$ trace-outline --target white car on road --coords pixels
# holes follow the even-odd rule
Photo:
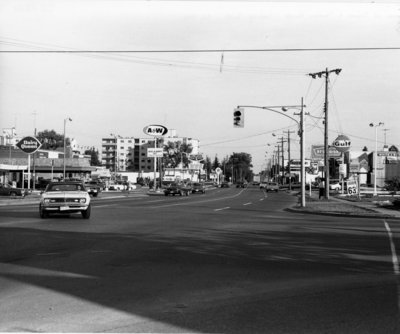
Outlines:
[[[39,207],[39,213],[41,218],[47,218],[49,214],[59,214],[80,213],[84,219],[89,219],[91,212],[90,196],[82,183],[78,182],[64,181],[66,182],[53,182],[49,184],[41,195]]]

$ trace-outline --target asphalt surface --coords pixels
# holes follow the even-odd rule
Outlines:
[[[313,214],[350,216],[384,218],[400,219],[400,210],[395,210],[391,208],[380,205],[371,201],[349,201],[339,196],[330,196],[330,202],[341,203],[363,209],[363,213],[356,211],[350,213],[344,211],[339,208],[327,212],[323,210],[318,211],[318,206],[314,206],[312,202],[306,202],[306,208],[300,208],[299,203],[287,208],[294,212],[300,212]],[[96,198],[91,198],[95,201],[117,198],[136,197],[159,196],[163,196],[163,192],[153,192],[145,187],[130,191],[104,191]],[[23,205],[40,203],[40,194],[37,190],[35,193],[29,195],[24,198],[18,198],[0,197],[0,206],[15,205]],[[291,195],[296,196],[299,191],[292,191]],[[315,201],[316,196],[314,193],[314,197],[313,201]],[[215,190],[212,186],[209,190]]]
[[[0,332],[93,332],[184,333],[399,333],[400,284],[396,250],[400,242],[400,230],[396,219],[342,217],[311,215],[306,212],[288,212],[287,208],[296,207],[297,197],[285,192],[265,194],[256,188],[242,189],[213,189],[207,193],[181,197],[149,196],[145,192],[103,194],[93,200],[92,218],[88,221],[78,215],[60,216],[40,220],[36,203],[21,202],[0,207]]]

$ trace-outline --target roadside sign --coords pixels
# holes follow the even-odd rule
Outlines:
[[[350,140],[347,136],[343,135],[339,135],[332,144],[336,149],[338,151],[342,153],[345,152],[349,151],[351,145],[351,141]]]
[[[48,152],[48,158],[51,159],[57,159],[58,157],[58,152],[50,152],[52,151]]]
[[[19,141],[16,145],[19,148],[24,152],[28,154],[30,154],[34,153],[39,149],[41,145],[40,141],[37,138],[29,136],[27,137],[25,137]]]
[[[222,172],[221,168],[217,167],[215,170],[215,171],[218,175],[222,173]]]
[[[163,148],[147,148],[147,157],[157,158],[158,157],[163,157]]]
[[[357,188],[357,183],[354,181],[348,181],[346,182],[347,184],[347,193],[350,195],[356,195],[358,193]]]

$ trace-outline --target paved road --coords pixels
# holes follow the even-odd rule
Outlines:
[[[400,243],[398,222],[392,220],[319,216],[284,211],[298,199],[283,192],[265,194],[256,188],[238,189],[214,189],[206,194],[186,197],[138,197],[107,199],[95,199],[91,220],[83,220],[80,215],[62,216],[39,219],[37,205],[0,207],[0,332],[26,331],[61,332],[81,332],[246,333],[398,333],[400,299],[396,249]]]

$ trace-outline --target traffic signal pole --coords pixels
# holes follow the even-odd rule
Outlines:
[[[313,73],[308,74],[314,79],[318,76],[320,78],[325,75],[325,98],[324,111],[325,115],[324,122],[324,166],[325,190],[325,198],[329,200],[329,156],[328,133],[328,91],[329,77],[330,73],[335,72],[337,76],[343,70],[339,69],[329,70],[326,67],[326,70],[321,72]]]

